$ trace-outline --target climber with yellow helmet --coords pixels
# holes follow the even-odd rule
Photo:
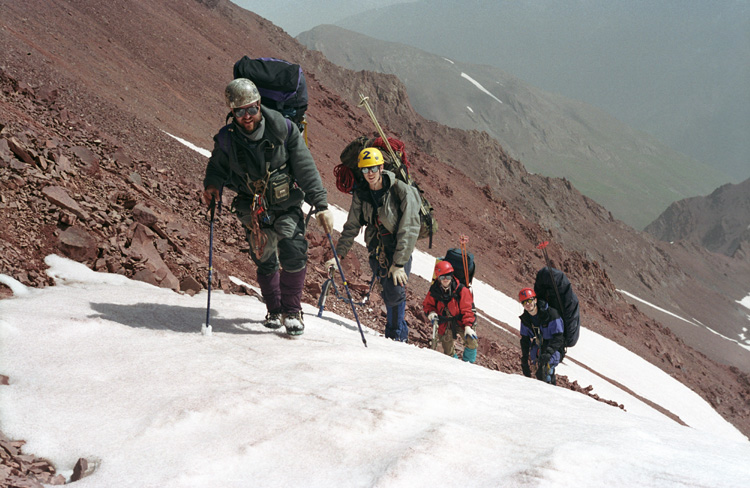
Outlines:
[[[383,155],[378,148],[367,147],[360,151],[358,158],[358,166],[368,185],[353,190],[350,209],[335,250],[339,257],[343,259],[351,248],[362,227],[366,226],[365,241],[369,254],[369,265],[382,284],[381,294],[387,310],[385,337],[404,342],[408,341],[408,326],[405,320],[406,286],[412,263],[412,256],[420,230],[420,197],[416,188],[396,178],[395,174],[385,169]],[[335,266],[335,258],[327,261],[326,266]]]

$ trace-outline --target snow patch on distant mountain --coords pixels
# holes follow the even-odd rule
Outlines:
[[[503,102],[491,93],[478,82],[465,73],[462,72],[460,76],[466,79],[473,84],[482,91],[494,99],[498,102],[502,104]]]

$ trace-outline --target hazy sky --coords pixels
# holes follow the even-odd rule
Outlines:
[[[414,3],[403,0],[337,0],[315,1],[287,0],[232,0],[232,2],[265,18],[282,28],[293,37],[320,24],[333,24],[337,21],[346,17],[375,8],[400,3]]]

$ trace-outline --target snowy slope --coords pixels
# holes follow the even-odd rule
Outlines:
[[[212,337],[198,332],[205,317],[206,293],[191,297],[118,276],[95,273],[83,265],[52,255],[46,260],[58,286],[38,290],[26,288],[4,275],[0,279],[14,288],[15,297],[0,301],[0,371],[9,376],[11,385],[0,388],[0,421],[7,436],[28,440],[25,450],[50,459],[68,476],[79,456],[100,461],[96,473],[78,483],[82,487],[407,486],[615,486],[746,486],[750,445],[744,437],[713,419],[688,429],[662,416],[621,411],[579,394],[516,375],[495,372],[449,358],[437,352],[387,340],[367,330],[368,348],[363,347],[355,323],[327,312],[319,320],[311,307],[306,308],[306,333],[295,340],[261,327],[265,307],[255,298],[212,292]],[[638,363],[610,361],[614,350],[591,356],[583,346],[577,355],[596,369],[617,369],[642,379],[653,375]],[[687,419],[691,411],[704,415],[702,402],[684,395],[680,416]],[[610,347],[587,330],[580,345],[595,341],[596,349]],[[661,387],[674,389],[666,377]]]

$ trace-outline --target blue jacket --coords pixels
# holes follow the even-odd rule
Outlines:
[[[545,301],[538,299],[537,304],[538,310],[537,315],[533,317],[526,311],[519,317],[521,321],[520,332],[521,336],[522,362],[530,359],[535,364],[539,355],[546,354],[550,355],[549,366],[554,367],[559,364],[561,356],[560,352],[565,347],[564,330],[564,324],[557,310],[549,306]]]

